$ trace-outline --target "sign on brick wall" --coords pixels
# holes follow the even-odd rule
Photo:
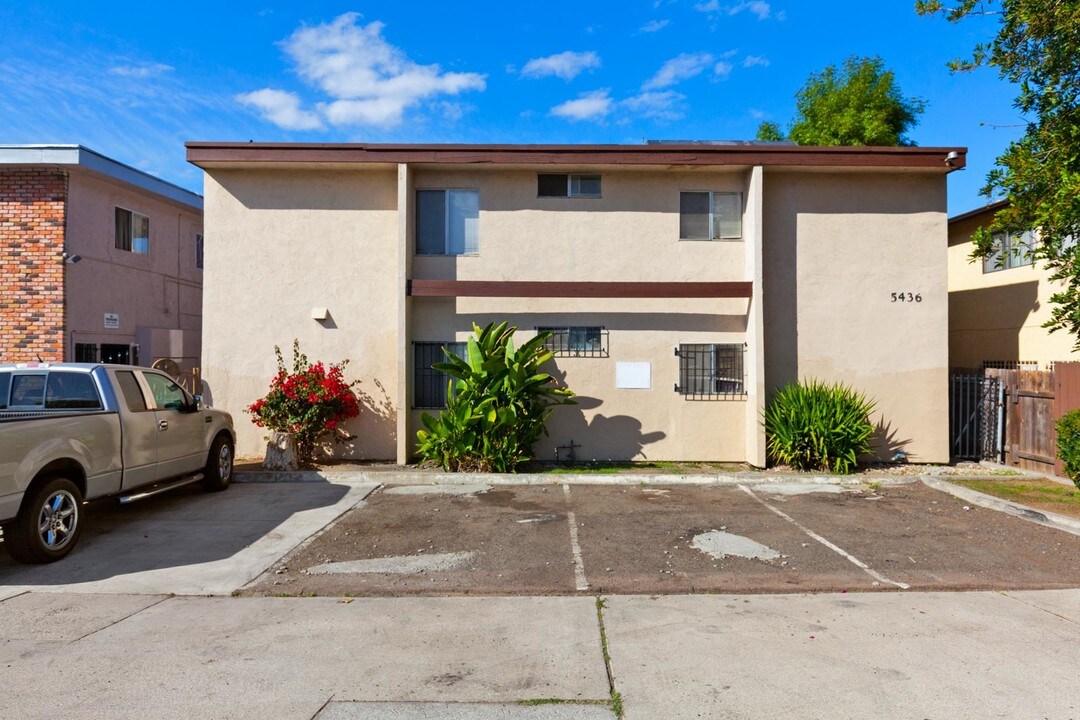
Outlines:
[[[119,329],[120,325],[119,320],[119,315],[115,313],[104,313],[104,329]]]

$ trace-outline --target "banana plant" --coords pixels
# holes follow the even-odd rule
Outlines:
[[[436,418],[426,413],[421,417],[425,429],[418,431],[417,453],[425,464],[438,466],[450,471],[513,472],[519,464],[530,459],[532,448],[541,435],[547,435],[545,423],[555,406],[574,404],[572,391],[557,386],[553,377],[540,368],[554,356],[545,345],[551,333],[542,333],[516,348],[512,338],[518,328],[492,323],[483,328],[473,324],[474,335],[468,341],[464,359],[443,350],[447,360],[432,366],[449,376],[446,407]]]

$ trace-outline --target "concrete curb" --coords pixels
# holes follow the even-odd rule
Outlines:
[[[924,476],[919,479],[928,486],[956,497],[978,506],[1002,512],[1045,526],[1080,536],[1080,519],[1048,511],[1039,510],[960,486],[932,476]]]
[[[910,484],[920,480],[919,476],[884,476],[878,477],[786,474],[782,475],[754,472],[719,474],[621,474],[569,473],[564,474],[538,473],[505,474],[455,473],[380,470],[371,472],[359,471],[236,471],[235,482],[256,483],[283,483],[329,482],[345,484],[422,485],[454,485],[483,483],[489,485],[557,485],[566,484],[623,486],[634,485],[669,485],[724,486],[774,484],[818,484],[851,486],[878,483],[885,486]]]

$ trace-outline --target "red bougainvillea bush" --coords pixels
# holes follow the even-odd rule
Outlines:
[[[335,442],[346,442],[355,438],[341,427],[344,422],[359,415],[358,400],[352,389],[360,381],[346,382],[342,372],[348,360],[326,367],[322,362],[310,363],[306,355],[300,352],[298,340],[294,340],[292,371],[287,370],[280,348],[275,346],[278,368],[267,395],[247,408],[255,424],[273,431],[292,433],[295,439],[298,462],[308,466],[312,461],[316,446],[330,435]]]

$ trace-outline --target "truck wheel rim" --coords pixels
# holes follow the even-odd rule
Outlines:
[[[219,453],[218,463],[219,471],[219,476],[222,481],[228,480],[231,475],[232,467],[232,458],[231,449],[228,444],[223,444]]]
[[[73,495],[68,490],[57,490],[50,495],[42,507],[40,512],[38,525],[40,537],[43,544],[47,549],[56,550],[63,548],[71,541],[78,522],[78,505]]]

